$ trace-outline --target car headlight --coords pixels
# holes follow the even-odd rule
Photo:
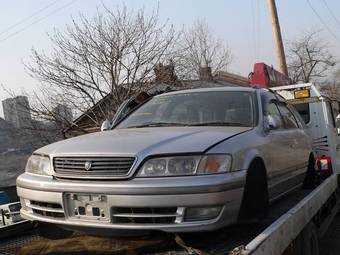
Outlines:
[[[200,162],[197,172],[197,174],[213,174],[226,172],[231,170],[231,166],[232,160],[231,155],[227,155],[219,154],[217,155],[209,155],[203,156]]]
[[[218,155],[192,156],[163,157],[155,158],[150,159],[144,163],[137,176],[140,177],[150,177],[169,176],[173,176],[194,175],[223,173],[224,172],[230,171],[231,165],[231,155],[220,154]]]
[[[27,162],[25,170],[27,173],[31,173],[41,175],[52,175],[51,165],[49,157],[45,156],[35,155],[31,155],[33,156],[30,156]]]

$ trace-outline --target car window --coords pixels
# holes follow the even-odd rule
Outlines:
[[[278,129],[282,129],[284,128],[283,124],[282,117],[278,109],[277,104],[273,101],[272,101],[267,105],[266,114],[267,116],[270,115],[279,120],[282,120],[278,123],[280,123],[280,127],[279,125]]]
[[[299,126],[294,116],[291,111],[287,108],[287,106],[282,103],[278,104],[279,110],[283,118],[286,128],[289,129],[298,128]]]
[[[297,111],[302,118],[305,124],[308,124],[310,121],[310,107],[309,103],[305,103],[301,104],[294,104],[293,106]]]
[[[298,112],[294,106],[288,104],[287,106],[288,108],[293,114],[299,126],[299,127],[303,128],[307,128],[305,120],[302,115],[301,116],[299,112]],[[310,120],[309,119],[307,123],[309,123]],[[308,109],[309,109],[309,105],[307,104],[308,105]]]

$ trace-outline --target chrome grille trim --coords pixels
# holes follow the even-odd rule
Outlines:
[[[35,205],[32,205],[32,204],[27,207],[30,207],[31,209],[35,209],[37,210],[51,212],[64,213],[64,210],[63,209],[59,209],[44,207],[39,206]]]
[[[86,179],[91,179],[98,178],[96,179],[118,178],[122,178],[128,176],[136,160],[136,157],[54,157],[53,160],[53,165],[56,178],[57,177],[63,178]],[[85,162],[91,162],[91,167],[89,171],[85,169]]]
[[[116,207],[111,208],[112,212],[112,220],[113,224],[127,225],[136,224],[148,225],[167,224],[177,224],[183,222],[184,212],[184,207],[162,207],[146,208],[140,207],[142,208]]]
[[[34,214],[40,215],[45,217],[56,218],[64,218],[65,216],[64,211],[61,205],[60,204],[43,202],[35,201],[31,200],[27,200],[26,205],[26,207],[30,209]]]

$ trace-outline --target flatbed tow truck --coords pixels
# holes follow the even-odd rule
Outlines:
[[[313,255],[321,254],[325,255],[340,254],[340,233],[340,217],[337,217],[339,203],[338,176],[340,172],[339,141],[335,115],[339,114],[333,106],[334,102],[323,96],[313,84],[299,84],[273,88],[277,93],[284,97],[295,106],[305,121],[306,127],[314,138],[314,144],[317,157],[316,164],[319,182],[313,188],[296,190],[270,206],[269,214],[261,221],[228,227],[214,232],[205,232],[179,235],[153,233],[145,237],[114,238],[85,236],[79,233],[64,239],[50,241],[39,236],[36,229],[18,235],[14,238],[0,238],[0,254],[165,254],[219,254],[242,255]]]

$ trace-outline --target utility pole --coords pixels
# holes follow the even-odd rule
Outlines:
[[[276,7],[275,0],[268,0],[268,4],[271,18],[273,34],[274,34],[274,38],[276,46],[276,52],[279,65],[279,71],[287,76],[288,76],[285,54],[282,39],[279,21]]]

